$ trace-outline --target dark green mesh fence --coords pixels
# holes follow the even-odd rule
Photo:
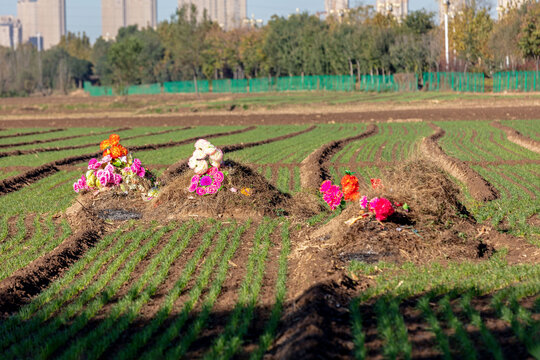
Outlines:
[[[509,71],[505,72],[495,73],[493,77],[493,92],[514,91],[540,91],[540,72],[536,71]]]
[[[461,92],[484,92],[484,73],[439,72],[435,73],[429,72],[431,73],[424,73],[423,78],[424,90],[432,91],[447,90],[451,90]]]
[[[197,80],[197,88],[194,81],[165,82],[163,86],[164,93],[194,93],[197,91],[200,93],[206,93],[210,92],[209,82],[206,80]]]
[[[212,80],[212,93],[248,93],[248,79],[224,79],[222,80]]]

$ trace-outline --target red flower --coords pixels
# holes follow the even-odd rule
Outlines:
[[[384,221],[385,220],[394,213],[394,209],[391,202],[388,199],[384,198],[380,198],[374,205],[374,209],[373,209],[375,213],[376,219],[380,221]]]

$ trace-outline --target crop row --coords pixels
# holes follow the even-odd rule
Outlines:
[[[231,155],[231,158],[240,161],[261,164],[284,163],[290,164],[299,163],[312,152],[328,142],[356,135],[365,130],[365,124],[352,125],[350,124],[339,125],[319,124],[314,130],[304,134],[280,141],[238,151]]]
[[[398,357],[411,358],[417,349],[411,329],[425,329],[430,332],[439,357],[477,359],[486,353],[497,359],[504,358],[500,343],[508,341],[508,336],[492,332],[492,323],[502,320],[512,331],[514,336],[531,355],[538,357],[540,321],[534,319],[540,308],[540,281],[540,267],[536,265],[507,265],[503,254],[499,254],[488,261],[481,263],[451,263],[444,266],[437,264],[422,266],[407,263],[401,267],[387,263],[370,264],[353,262],[350,269],[353,273],[366,275],[375,278],[376,284],[354,300],[351,306],[351,319],[357,359],[372,356],[374,351],[381,351],[385,357],[394,358]],[[378,338],[382,344],[382,349],[377,349],[366,334],[371,331],[370,324],[376,324]],[[488,310],[474,305],[494,291],[498,291],[491,299]],[[520,305],[520,300],[531,296],[536,297],[536,304],[531,308]],[[471,337],[471,332],[479,331],[480,337]]]
[[[474,122],[468,122],[457,121],[453,122],[438,122],[437,125],[447,132],[439,141],[444,151],[449,155],[457,158],[463,161],[492,161],[511,160],[534,159],[540,159],[540,155],[513,143],[507,140],[506,135],[502,130],[492,127],[489,122],[482,121]]]
[[[5,240],[0,243],[0,263],[2,263],[0,270],[0,281],[11,275],[17,270],[22,268],[27,265],[32,261],[44,254],[51,251],[63,241],[71,234],[71,229],[68,223],[64,221],[59,224],[55,224],[52,214],[46,215],[36,215],[33,220],[33,225],[29,230],[29,225],[25,224],[25,219],[29,217],[29,222],[32,221],[29,214],[20,214],[16,223],[14,234],[8,234],[7,227],[7,222],[8,216],[4,215],[2,223],[2,236]]]
[[[87,135],[93,132],[103,132],[108,130],[112,130],[114,128],[75,128],[65,129],[61,131],[46,133],[30,135],[22,135],[15,137],[0,138],[0,145],[5,145],[16,144],[22,142],[29,142],[39,140],[47,140],[66,137],[75,136],[82,136],[81,139],[84,139],[85,135]],[[14,129],[10,132],[14,133],[33,132],[37,130],[35,129]]]
[[[525,136],[537,141],[540,141],[540,120],[505,120],[500,122],[504,125],[510,127],[518,131]]]
[[[225,281],[230,275],[232,260],[240,245],[249,241],[243,236],[251,226],[251,221],[241,225],[212,222],[191,222],[178,226],[174,223],[159,227],[153,226],[126,231],[135,224],[131,223],[102,239],[64,274],[30,302],[0,324],[0,351],[5,359],[28,358],[96,359],[104,356],[117,359],[138,358],[177,358],[187,353],[193,343],[208,325]],[[207,357],[218,354],[222,357],[230,357],[242,350],[245,335],[253,320],[267,267],[270,251],[274,245],[272,234],[278,223],[274,221],[264,220],[249,240],[253,245],[245,267],[245,277],[238,291],[237,303],[222,331],[214,340]],[[272,341],[281,315],[286,290],[287,257],[290,250],[288,223],[283,223],[281,233],[281,254],[278,261],[278,276],[275,285],[276,300],[267,323],[261,330],[261,335],[255,347],[254,358],[260,358]],[[150,301],[154,310],[150,320],[141,324],[138,320],[141,312]],[[170,277],[173,269],[181,266],[181,274]]]
[[[497,226],[506,220],[512,232],[517,235],[523,235],[540,234],[540,227],[530,224],[529,221],[533,216],[540,214],[540,180],[537,167],[536,165],[502,165],[496,166],[492,165],[480,166],[475,166],[471,167],[497,188],[501,195],[499,199],[485,203],[481,203],[471,202],[470,210],[480,222],[484,221],[488,221]]]
[[[422,121],[417,123],[382,123],[378,124],[379,130],[378,134],[346,145],[343,149],[334,156],[331,161],[341,163],[351,163],[367,161],[373,162],[376,161],[398,161],[407,159],[414,151],[415,147],[419,140],[431,133],[431,129]]]

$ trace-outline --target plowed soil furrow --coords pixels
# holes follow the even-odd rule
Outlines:
[[[513,176],[522,184],[527,184],[534,188],[536,191],[540,193],[540,186],[537,185],[538,183],[531,182],[528,180],[517,174],[513,173],[512,176]],[[539,179],[536,180],[538,180],[540,181]]]
[[[516,130],[512,128],[503,125],[498,121],[494,121],[489,124],[492,126],[503,131],[506,135],[508,140],[516,144],[534,152],[540,153],[540,142],[537,141],[525,136]]]
[[[406,125],[404,124],[402,124],[402,129],[404,136],[407,136],[409,133],[409,131]],[[414,128],[417,134],[417,127],[414,127]]]
[[[499,171],[495,171],[496,173],[504,179],[518,187],[533,199],[536,199],[536,195],[526,187],[521,184],[520,182],[513,178]]]
[[[231,145],[220,147],[224,153],[228,153],[248,148],[262,145],[283,140],[291,138],[314,130],[317,126],[313,126],[301,131],[295,132],[277,137],[255,142],[247,143],[243,143]],[[169,181],[173,178],[184,172],[188,167],[187,160],[182,160],[170,166],[164,173],[162,177],[164,181]]]
[[[346,144],[372,136],[378,133],[379,129],[376,125],[372,124],[367,127],[365,131],[361,134],[340,140],[334,141],[324,145],[310,154],[307,158],[303,160],[300,166],[301,180],[302,188],[309,189],[318,189],[320,185],[324,180],[331,179],[329,168],[331,158],[342,149]]]
[[[8,178],[0,182],[0,196],[16,191],[41,179],[60,171],[59,166],[71,165],[88,160],[95,157],[98,157],[101,153],[97,152],[95,153],[85,154],[69,157],[46,164],[16,176]],[[197,137],[193,138],[187,139],[181,141],[164,143],[162,144],[150,144],[130,147],[130,151],[154,150],[188,144],[197,140],[201,137]],[[210,138],[222,136],[226,136],[241,133],[252,130],[256,127],[248,127],[243,129],[228,132],[209,134],[201,136],[205,138]]]
[[[3,242],[9,241],[10,238],[11,240],[16,233],[17,231],[16,223],[17,225],[17,220],[20,215],[14,215],[9,218],[7,222],[8,228],[7,234],[5,238],[1,242],[0,240],[0,245],[1,247]]]
[[[294,191],[295,187],[295,176],[294,169],[288,168],[289,174],[290,175],[289,182],[289,191],[292,193]]]
[[[366,145],[365,142],[363,145],[362,143],[360,147],[356,149],[354,153],[350,159],[351,162],[357,162],[359,157],[360,157],[361,152],[363,151]]]
[[[6,148],[19,146],[39,144],[54,142],[59,141],[85,137],[91,135],[97,135],[108,134],[128,130],[131,128],[127,127],[122,127],[124,128],[119,128],[109,131],[108,131],[78,135],[49,139],[43,140],[37,140],[25,142],[16,143],[12,144],[0,144],[0,148]]]
[[[58,278],[74,263],[82,256],[87,249],[91,247],[98,241],[102,234],[102,228],[94,226],[92,230],[83,230],[73,235],[68,238],[51,252],[46,254],[30,263],[29,265],[15,272],[14,274],[0,282],[0,316],[14,312],[49,285],[53,281]]]
[[[98,145],[95,143],[87,143],[87,144],[59,147],[54,147],[40,148],[24,150],[16,150],[5,152],[0,152],[0,158],[4,157],[13,156],[17,156],[36,153],[49,152],[69,150],[80,149],[88,147]],[[127,137],[121,139],[123,140],[129,140],[144,137],[164,134],[176,131],[189,129],[191,127],[186,127],[181,129],[171,129],[163,131],[144,134]],[[119,131],[118,129],[114,131]]]
[[[511,198],[512,194],[507,187],[491,179],[498,191],[499,191],[500,197],[505,198]],[[493,169],[488,166],[489,165],[483,164],[479,164],[479,166],[490,172],[493,172]]]
[[[42,131],[31,132],[11,134],[9,135],[1,135],[0,138],[1,139],[17,137],[22,136],[27,136],[43,134],[51,133],[56,132],[64,131],[66,129],[60,128],[56,128],[58,129],[53,129]]]
[[[438,140],[445,135],[446,131],[430,122],[430,126],[435,131],[432,135],[424,139],[421,144],[421,149],[426,156],[434,161],[442,168],[461,181],[466,184],[471,194],[476,200],[483,201],[488,201],[496,199],[499,195],[496,189],[478,174],[463,162],[455,158],[448,156],[438,144]]]
[[[403,159],[403,156],[401,152],[400,153],[398,156],[398,150],[401,143],[400,141],[397,141],[394,145],[392,149],[392,160],[397,161]],[[402,152],[404,148],[404,146],[403,145],[401,148]]]

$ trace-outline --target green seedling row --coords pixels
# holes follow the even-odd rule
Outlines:
[[[103,132],[108,130],[112,130],[115,128],[71,128],[60,131],[41,134],[29,135],[20,136],[0,139],[0,144],[4,145],[21,143],[22,142],[27,142],[39,140],[47,140],[66,137],[73,136],[83,136],[79,140],[87,138],[86,136],[94,132]],[[20,129],[14,132],[17,133],[22,131]],[[32,132],[38,130],[32,128]],[[5,148],[6,150],[12,148]]]
[[[43,218],[44,224],[40,223],[42,219],[39,215],[34,218],[34,233],[32,237],[24,241],[23,232],[20,232],[21,236],[10,241],[10,239],[0,244],[0,261],[2,264],[0,271],[0,281],[14,273],[15,271],[24,267],[37,258],[51,251],[68,237],[71,233],[71,229],[68,223],[64,221],[59,224],[58,229],[53,220],[53,215],[51,214]],[[17,223],[20,227],[21,222]]]
[[[456,121],[454,122],[437,122],[436,124],[447,132],[439,141],[443,149],[448,155],[453,156],[463,161],[492,161],[509,160],[540,159],[540,155],[511,142],[506,138],[506,134],[502,131],[490,125],[490,122],[483,121],[469,122]]]
[[[166,279],[172,264],[182,253],[193,237],[200,230],[200,223],[183,226],[170,237],[168,242],[158,254],[154,256],[141,277],[133,284],[128,292],[114,304],[105,320],[89,333],[72,341],[68,348],[59,358],[64,359],[72,359],[79,358],[94,359],[99,358],[107,349],[137,317],[141,309],[155,294],[158,288]],[[179,245],[180,237],[182,239]]]
[[[230,359],[239,350],[252,319],[262,284],[263,277],[269,250],[271,245],[271,234],[277,225],[275,221],[269,222],[262,224],[263,229],[256,234],[253,248],[248,260],[246,275],[244,280],[240,287],[237,302],[223,331],[220,336],[216,339],[208,352],[204,356],[205,359]]]
[[[518,131],[523,135],[540,142],[540,120],[504,120],[500,122],[504,125],[510,127]]]

